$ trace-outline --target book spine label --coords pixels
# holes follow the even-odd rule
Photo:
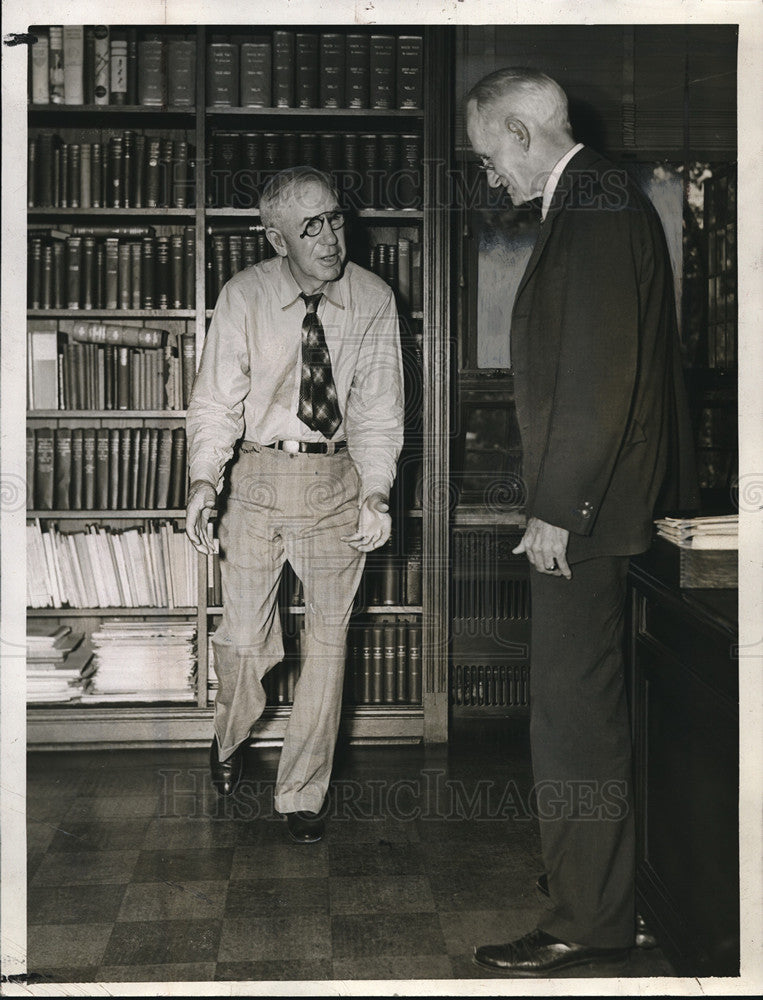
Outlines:
[[[192,107],[195,103],[196,42],[191,39],[173,39],[168,42],[167,67],[168,99],[169,105],[175,107]]]
[[[108,25],[95,25],[94,30],[94,104],[99,105],[108,105],[110,94],[110,29]]]
[[[272,76],[272,51],[270,43],[242,43],[241,48],[241,68],[240,72],[241,94],[241,106],[246,107],[270,107],[272,100],[271,80]]]
[[[291,31],[275,30],[273,34],[273,103],[275,107],[295,107],[295,34]]]
[[[36,40],[32,46],[32,62],[31,99],[33,104],[49,104],[49,35],[41,30],[36,36]]]
[[[84,27],[80,25],[65,25],[63,29],[64,94],[64,104],[69,105],[84,105],[84,87],[83,83],[84,61]]]

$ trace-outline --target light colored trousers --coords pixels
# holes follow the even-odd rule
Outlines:
[[[340,538],[357,530],[359,478],[346,448],[333,455],[288,454],[244,441],[231,471],[230,496],[219,527],[223,611],[221,623],[213,637],[215,670],[218,680],[214,724],[221,760],[225,760],[247,738],[266,705],[262,681],[267,672],[282,660],[284,652],[277,600],[280,579],[286,559],[303,584],[305,604],[305,633],[302,666],[282,748],[275,787],[275,807],[279,812],[320,811],[328,788],[340,716],[345,660],[345,643],[350,614],[366,558]]]

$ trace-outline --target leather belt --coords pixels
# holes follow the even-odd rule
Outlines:
[[[308,442],[286,439],[288,440],[280,440],[261,446],[278,450],[291,454],[326,454],[330,455],[340,451],[346,447],[346,441],[330,442]]]

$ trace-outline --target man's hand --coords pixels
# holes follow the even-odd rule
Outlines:
[[[197,480],[190,485],[186,514],[186,533],[194,548],[202,554],[209,555],[213,553],[214,547],[208,536],[207,528],[211,511],[215,508],[216,494],[214,487],[208,482],[201,480]]]
[[[537,571],[548,575],[561,576],[571,580],[572,574],[567,562],[566,555],[569,534],[567,530],[547,523],[532,516],[528,521],[525,533],[519,545],[513,550],[514,554],[526,553],[528,559]]]
[[[391,518],[388,512],[389,506],[386,498],[380,494],[372,494],[363,503],[360,509],[357,530],[353,535],[341,537],[343,541],[362,552],[370,552],[384,545],[389,539],[391,532]]]

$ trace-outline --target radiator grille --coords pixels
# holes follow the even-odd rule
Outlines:
[[[529,673],[527,665],[494,665],[484,664],[462,665],[455,664],[452,671],[451,704],[457,708],[526,707],[529,703]]]

